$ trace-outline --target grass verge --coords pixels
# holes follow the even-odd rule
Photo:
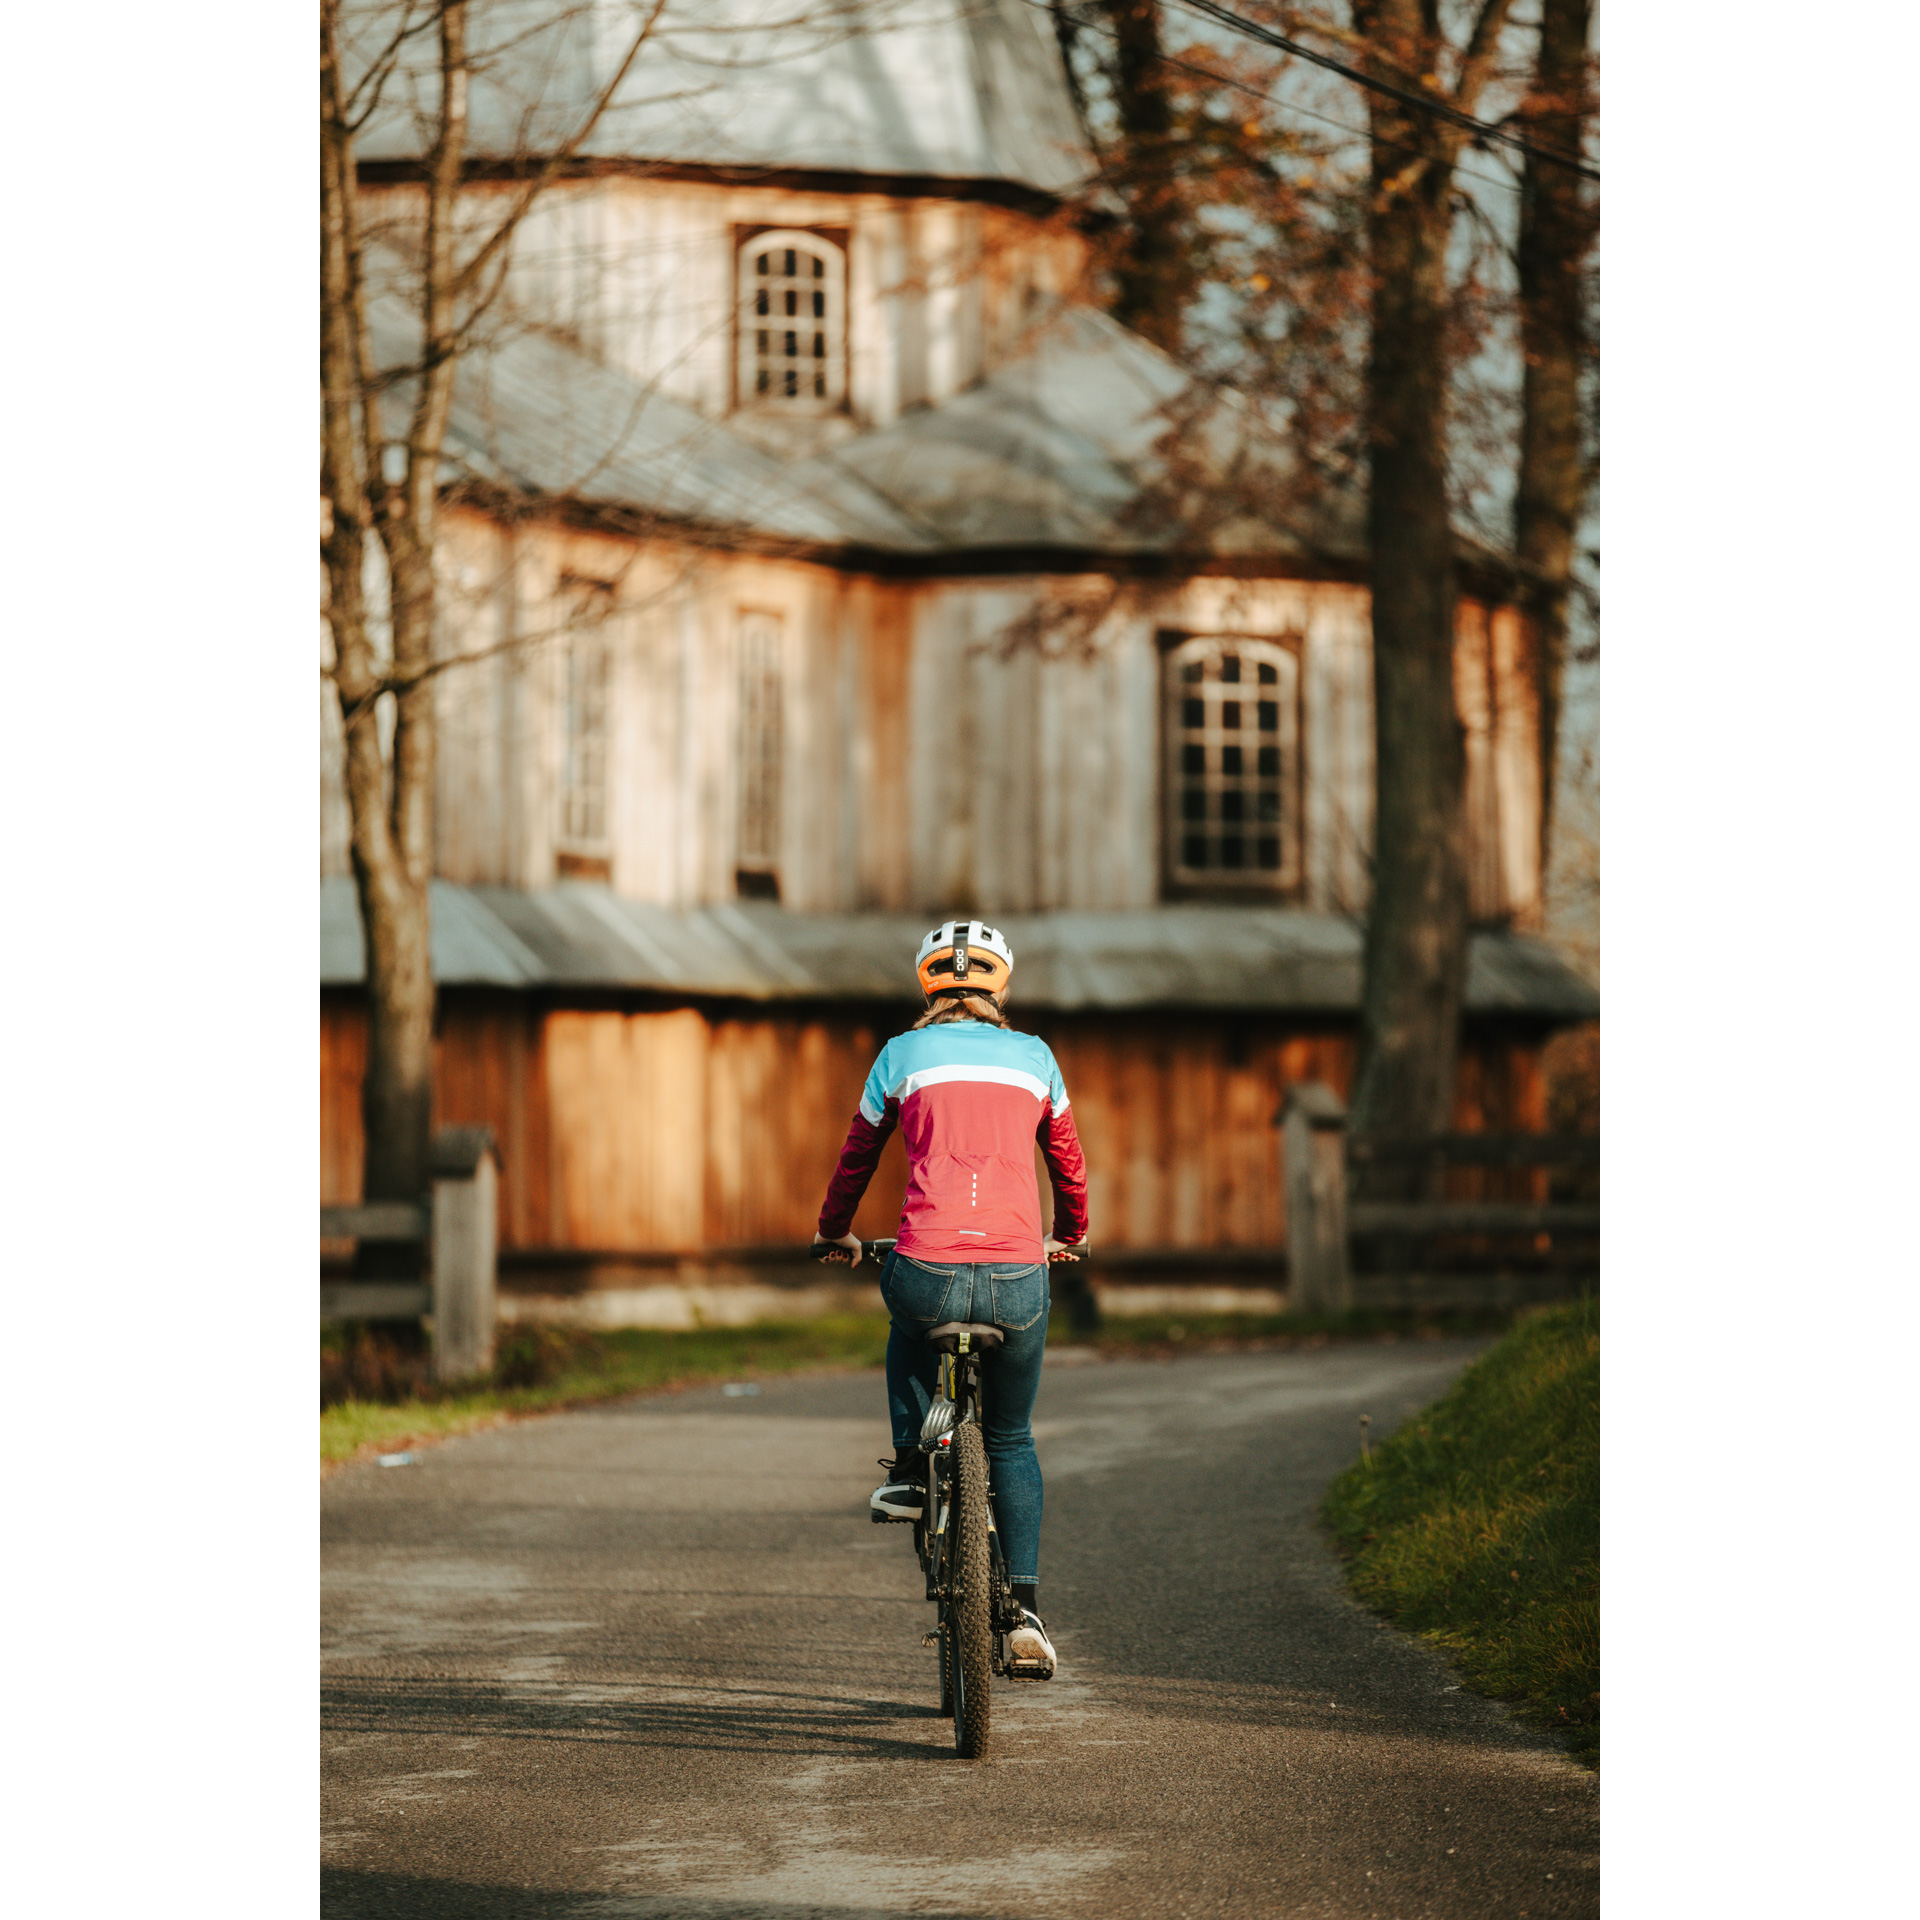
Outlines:
[[[1365,1310],[1328,1314],[1167,1314],[1107,1316],[1099,1333],[1084,1337],[1073,1333],[1063,1312],[1056,1310],[1049,1323],[1049,1345],[1089,1345],[1107,1357],[1168,1357],[1197,1352],[1319,1347],[1336,1341],[1421,1339],[1504,1330],[1513,1324],[1513,1312],[1503,1309],[1413,1313]]]
[[[423,1387],[394,1400],[342,1397],[321,1410],[322,1466],[338,1465],[359,1456],[472,1431],[512,1417],[595,1403],[651,1389],[811,1370],[875,1367],[883,1361],[887,1331],[884,1318],[849,1313],[745,1328],[713,1328],[685,1332],[633,1329],[568,1334],[551,1329],[516,1329],[501,1336],[499,1363],[491,1380],[441,1393]]]
[[[480,1429],[516,1417],[592,1404],[640,1392],[795,1372],[873,1368],[883,1362],[888,1325],[882,1316],[847,1314],[746,1327],[672,1331],[629,1329],[593,1332],[527,1327],[502,1331],[495,1373],[486,1380],[443,1391],[430,1384],[425,1350],[407,1350],[370,1328],[323,1329],[321,1447],[323,1468]],[[1506,1326],[1510,1315],[1463,1313],[1424,1318],[1365,1312],[1342,1315],[1160,1315],[1109,1318],[1097,1335],[1076,1335],[1058,1311],[1049,1326],[1049,1345],[1089,1347],[1107,1358],[1170,1358],[1189,1353],[1318,1346],[1337,1340],[1427,1337]]]
[[[1449,1653],[1463,1681],[1479,1691],[1516,1702],[1525,1719],[1567,1732],[1572,1752],[1597,1766],[1599,1742],[1599,1344],[1597,1304],[1583,1300],[1527,1315],[1440,1400],[1337,1479],[1325,1498],[1323,1516],[1349,1562],[1348,1577],[1356,1598],[1391,1621],[1421,1633]]]

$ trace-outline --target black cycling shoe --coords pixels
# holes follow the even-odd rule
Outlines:
[[[886,1477],[870,1498],[870,1514],[875,1523],[898,1522],[916,1522],[921,1519],[924,1506],[925,1454],[916,1448],[905,1451],[893,1462],[880,1462],[888,1469]]]

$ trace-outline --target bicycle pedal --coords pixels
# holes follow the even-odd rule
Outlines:
[[[1053,1677],[1052,1670],[1042,1663],[1010,1663],[1004,1668],[1008,1678],[1017,1681],[1043,1681]]]

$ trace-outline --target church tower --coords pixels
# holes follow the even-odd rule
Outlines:
[[[1079,283],[1084,252],[1061,204],[1093,169],[1049,17],[1022,0],[889,0],[780,10],[801,23],[774,32],[753,23],[769,10],[748,0],[672,1],[590,136],[519,232],[507,295],[519,321],[555,331],[620,370],[782,456],[816,452],[956,396],[1014,355]],[[627,52],[638,8],[536,9],[519,0],[475,5],[471,32],[486,68],[471,101],[475,215],[585,120]],[[403,189],[420,168],[419,137],[403,83],[359,142],[363,180]],[[360,46],[371,46],[389,9],[371,6],[359,17]]]

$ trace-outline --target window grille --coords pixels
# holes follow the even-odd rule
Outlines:
[[[1167,837],[1170,877],[1180,888],[1283,892],[1298,888],[1300,873],[1300,792],[1298,744],[1298,655],[1274,642],[1233,637],[1185,640],[1167,654]]]
[[[783,622],[776,613],[742,612],[739,624],[739,760],[740,774],[736,868],[738,891],[746,897],[779,898],[778,875],[781,845]]]
[[[839,248],[821,236],[794,231],[761,233],[746,241],[740,251],[740,396],[746,403],[812,409],[839,404],[844,387],[845,258]]]
[[[564,733],[561,790],[561,841],[570,848],[604,849],[608,836],[609,654],[605,624],[611,611],[611,594],[601,587],[576,589],[565,658]]]

